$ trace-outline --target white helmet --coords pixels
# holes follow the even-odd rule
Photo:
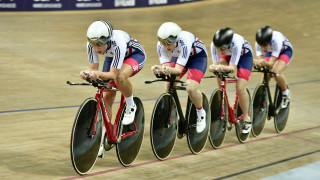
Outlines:
[[[170,22],[166,22],[162,24],[158,30],[157,36],[158,36],[159,41],[163,44],[170,44],[176,42],[181,31],[181,29],[176,23]]]
[[[91,45],[96,46],[104,45],[105,44],[109,42],[113,34],[113,26],[108,22],[103,20],[99,20],[92,23],[89,27],[87,31],[87,39]]]

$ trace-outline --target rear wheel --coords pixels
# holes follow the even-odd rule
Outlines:
[[[72,130],[70,148],[72,164],[76,172],[81,175],[87,174],[95,164],[99,150],[101,142],[102,134],[102,119],[101,110],[99,106],[97,106],[97,100],[93,98],[89,98],[83,102],[80,107],[75,118]],[[99,107],[97,118],[96,129],[96,135],[93,136],[92,133],[94,126],[95,119],[96,117],[97,107]]]
[[[203,101],[203,107],[206,112],[206,127],[201,133],[197,133],[196,131],[197,119],[197,115],[196,108],[192,103],[190,99],[188,97],[188,106],[186,114],[187,114],[187,118],[186,119],[188,123],[187,139],[189,148],[193,154],[199,154],[204,148],[206,144],[208,138],[210,126],[210,122],[211,122],[209,105],[208,100],[205,94],[202,93]]]
[[[275,114],[274,121],[275,131],[276,129],[277,133],[280,133],[285,129],[288,119],[290,107],[290,100],[286,108],[281,108],[282,96],[282,92],[279,86],[277,84],[275,94],[275,101],[274,99],[275,107]],[[289,90],[288,84],[287,87]]]
[[[134,101],[137,107],[136,113],[135,114],[135,118],[133,123],[128,125],[123,126],[122,134],[129,132],[132,132],[136,130],[136,134],[131,135],[123,139],[122,139],[120,143],[117,143],[116,150],[117,148],[117,156],[120,163],[124,166],[129,166],[137,157],[139,153],[142,143],[144,135],[144,129],[145,121],[144,110],[143,105],[141,101],[138,97],[134,97]],[[118,135],[120,134],[120,130],[121,124],[125,110],[125,106],[121,112],[120,119],[118,125]],[[134,125],[136,125],[136,129],[135,127]]]
[[[246,141],[249,136],[250,133],[246,134],[243,134],[242,131],[243,120],[239,120],[241,121],[237,122],[235,128],[236,126],[236,134],[239,141],[240,142],[242,143]],[[248,89],[249,88],[246,88],[249,98],[249,113],[250,119],[252,119],[253,111],[251,97],[250,93]],[[236,113],[236,117],[238,117],[242,115],[243,113],[241,109],[239,103],[239,99],[237,103]]]
[[[158,99],[154,107],[151,119],[150,130],[150,135],[151,145],[154,155],[160,160],[165,160],[171,153],[174,147],[176,141],[178,124],[177,121],[177,107],[173,97],[167,93],[163,93]]]
[[[210,129],[209,140],[213,148],[219,148],[225,139],[227,122],[228,117],[227,116],[227,105],[228,104],[224,103],[224,108],[222,108],[223,106],[223,91],[220,89],[215,89],[211,96],[209,104],[210,104],[211,116],[211,122]],[[224,117],[222,114],[223,109],[224,111]]]
[[[256,88],[253,95],[253,111],[252,128],[251,132],[254,137],[256,137],[260,135],[264,128],[266,120],[268,113],[268,96],[267,91],[264,84],[259,84]]]

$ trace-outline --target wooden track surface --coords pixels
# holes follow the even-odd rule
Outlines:
[[[87,11],[45,12],[0,12],[0,75],[1,79],[0,84],[0,179],[75,179],[79,178],[72,167],[69,148],[71,127],[79,105],[88,97],[94,96],[95,89],[91,87],[73,87],[66,85],[66,81],[80,82],[79,72],[88,67],[86,51],[86,31],[91,22],[98,19],[109,20],[115,28],[129,32],[131,36],[139,40],[147,52],[148,60],[143,70],[132,79],[135,94],[143,100],[146,119],[145,135],[141,151],[133,166],[125,168],[119,164],[114,148],[108,152],[106,159],[98,159],[96,164],[86,179],[213,179],[223,177],[233,179],[259,179],[315,162],[320,160],[320,123],[318,114],[320,105],[319,91],[320,87],[319,68],[320,64],[318,47],[320,39],[319,31],[320,27],[319,0],[302,1],[298,0],[272,0],[268,1],[252,0],[243,1],[237,0],[210,0],[176,6],[130,9]],[[284,33],[294,46],[294,57],[289,67],[284,73],[291,90],[291,110],[287,126],[283,133],[277,134],[274,129],[273,120],[267,121],[264,132],[257,138],[252,137],[244,144],[239,143],[233,130],[229,132],[222,147],[217,150],[213,149],[208,142],[204,151],[198,155],[192,155],[187,146],[186,138],[178,140],[169,160],[159,161],[154,157],[151,149],[149,132],[150,118],[155,100],[164,91],[163,82],[145,86],[144,81],[154,79],[149,68],[155,64],[159,64],[156,51],[157,29],[164,21],[173,21],[180,25],[183,29],[194,33],[204,42],[208,49],[214,33],[217,29],[228,26],[234,28],[235,32],[242,35],[253,45],[256,30],[264,25],[271,25],[274,29]],[[215,80],[210,79],[202,81],[201,90],[210,98],[211,93],[217,86]],[[252,95],[255,87],[261,80],[261,75],[253,73],[248,86]],[[181,92],[182,105],[186,104],[186,93]],[[228,91],[234,94],[233,84]]]

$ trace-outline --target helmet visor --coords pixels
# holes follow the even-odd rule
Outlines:
[[[107,44],[110,40],[111,39],[104,36],[103,36],[99,38],[95,38],[89,39],[91,38],[87,37],[88,42],[93,46],[99,46]]]
[[[219,47],[215,46],[215,47],[220,49],[223,50],[227,49],[231,46],[228,44],[223,44],[223,45]]]
[[[177,38],[177,36],[170,36],[165,39],[163,39],[159,37],[158,36],[158,40],[163,44],[171,44],[175,42],[176,42]]]

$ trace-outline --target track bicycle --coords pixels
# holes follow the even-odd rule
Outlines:
[[[188,97],[186,112],[186,116],[184,116],[182,110],[178,96],[177,90],[186,90],[187,83],[176,79],[180,75],[167,75],[161,74],[156,76],[158,79],[150,81],[145,81],[146,84],[150,84],[154,82],[158,82],[163,81],[169,82],[169,88],[168,92],[160,95],[155,104],[152,114],[150,128],[150,135],[151,145],[153,152],[157,159],[161,160],[165,160],[169,156],[173,150],[176,140],[176,136],[180,139],[186,135],[189,148],[193,154],[199,154],[204,148],[206,144],[207,140],[209,134],[210,112],[208,101],[206,95],[202,93],[203,101],[203,107],[206,112],[206,128],[200,133],[196,132],[197,115],[196,108]],[[176,83],[180,83],[182,85],[177,87]],[[177,119],[179,114],[179,120]]]
[[[238,78],[234,76],[232,77],[228,75],[233,72],[213,73],[216,75],[205,77],[206,78],[221,78],[221,87],[214,90],[212,94],[209,102],[211,111],[211,124],[210,131],[209,140],[213,148],[219,148],[222,144],[225,138],[226,132],[228,130],[230,131],[234,125],[238,140],[242,143],[246,141],[250,134],[243,134],[242,132],[243,118],[243,114],[238,101],[238,95],[236,94],[234,105],[235,106],[231,107],[229,101],[226,88],[226,85],[230,83],[236,83]],[[247,87],[246,89],[249,97],[249,115],[252,120],[252,105],[250,93]]]
[[[274,76],[278,76],[278,74],[270,71],[272,69],[265,67],[258,67],[254,66],[255,71],[251,72],[258,72],[263,73],[263,82],[258,84],[255,89],[253,96],[253,116],[252,133],[255,137],[261,134],[263,130],[265,125],[266,119],[270,120],[274,116],[274,126],[277,133],[281,133],[286,126],[288,119],[290,107],[290,100],[286,108],[281,108],[282,96],[282,92],[279,86],[277,84],[275,89],[274,100],[272,101],[271,93],[269,83],[269,79]],[[288,84],[286,88],[289,88]]]
[[[74,83],[67,81],[67,84],[71,85],[90,86],[97,88],[95,98],[88,98],[81,104],[74,121],[71,134],[70,148],[72,165],[77,173],[81,175],[87,174],[91,170],[95,163],[100,152],[109,151],[112,147],[116,146],[116,151],[119,162],[124,166],[129,166],[137,157],[143,141],[145,120],[143,104],[138,97],[134,97],[134,101],[137,107],[134,122],[128,125],[122,125],[122,120],[126,109],[124,96],[121,94],[120,106],[117,112],[114,124],[111,122],[104,104],[103,97],[103,92],[108,90],[117,91],[115,87],[108,86],[108,82],[102,81],[98,79],[95,81],[87,79],[88,83]],[[104,126],[107,134],[103,134],[103,128]]]

